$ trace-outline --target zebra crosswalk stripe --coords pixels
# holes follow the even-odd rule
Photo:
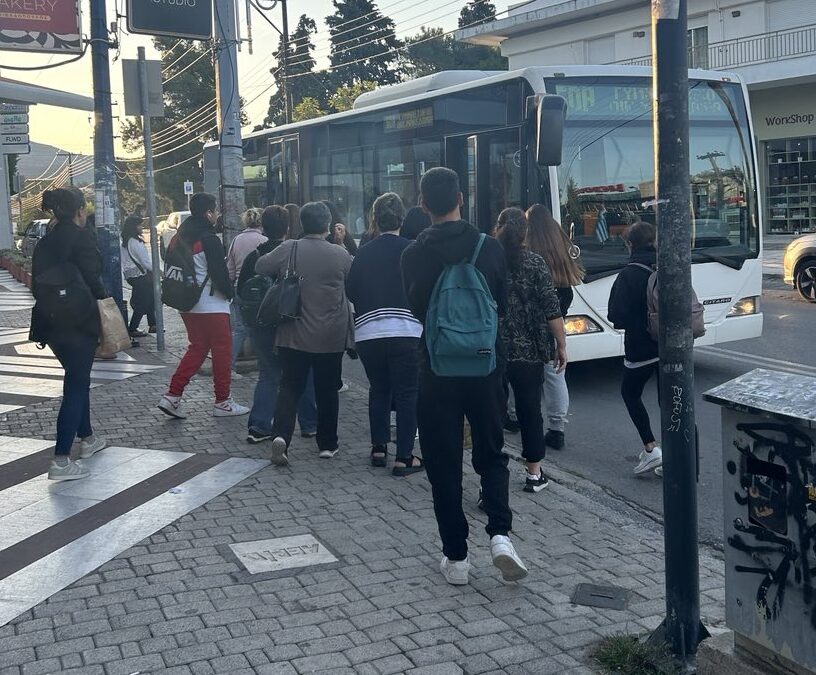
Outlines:
[[[263,468],[268,462],[260,460],[121,447],[111,447],[82,462],[92,471],[91,477],[80,481],[56,484],[48,480],[44,472],[51,458],[48,440],[0,437],[0,463],[3,467],[0,483],[0,627],[129,548]]]

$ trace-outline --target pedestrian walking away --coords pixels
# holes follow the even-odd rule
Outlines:
[[[166,264],[175,259],[189,260],[195,278],[200,283],[198,299],[189,311],[180,312],[187,332],[189,345],[172,378],[168,390],[159,400],[158,408],[171,417],[182,418],[186,416],[182,408],[182,397],[189,382],[211,352],[215,400],[212,414],[217,417],[223,417],[247,414],[250,409],[235,402],[231,397],[231,353],[230,300],[234,294],[226,264],[223,245],[215,230],[218,214],[215,197],[207,193],[196,193],[190,199],[191,216],[186,219],[168,245]]]
[[[546,206],[537,203],[526,212],[528,224],[527,248],[544,258],[556,288],[562,316],[566,319],[574,297],[573,287],[582,283],[585,271],[579,259],[580,251],[572,242]],[[566,380],[566,370],[558,372],[552,361],[544,365],[544,406],[547,418],[548,429],[545,435],[545,445],[560,451],[565,445],[565,430],[569,408],[569,393]]]
[[[120,257],[123,275],[126,281],[132,290],[130,304],[132,313],[128,328],[130,336],[134,338],[146,337],[147,333],[140,331],[139,326],[143,318],[147,316],[149,333],[156,333],[156,328],[152,261],[142,236],[144,227],[142,218],[137,216],[129,216],[124,222],[122,229],[122,244]]]
[[[637,430],[643,445],[634,473],[638,476],[654,471],[662,476],[662,451],[653,434],[648,413],[642,401],[642,396],[645,386],[653,374],[657,374],[659,398],[659,358],[658,345],[648,332],[647,287],[652,268],[656,265],[656,230],[654,225],[644,222],[637,222],[628,229],[624,238],[630,253],[629,263],[621,270],[611,289],[608,310],[608,318],[618,330],[624,330],[624,366],[621,387],[621,394],[631,419]]]
[[[393,401],[396,411],[396,429],[397,443],[396,458],[392,472],[395,476],[406,476],[424,469],[421,459],[413,455],[417,424],[416,409],[417,403],[419,342],[423,325],[411,314],[402,284],[399,260],[410,242],[399,235],[405,212],[400,196],[386,192],[374,201],[372,217],[378,235],[359,250],[351,267],[346,284],[347,294],[355,309],[355,344],[370,384],[368,402],[371,449],[370,461],[373,466],[383,467],[387,465],[388,443],[390,439],[390,413]]]
[[[289,240],[260,258],[255,267],[256,273],[274,277],[282,276],[291,265],[295,276],[300,278],[300,313],[297,319],[283,322],[276,328],[275,343],[281,363],[281,379],[272,427],[272,462],[278,465],[288,464],[290,443],[294,430],[298,402],[306,387],[310,368],[313,372],[317,413],[317,429],[316,440],[321,458],[334,457],[339,449],[337,431],[339,407],[338,384],[342,375],[342,360],[344,352],[353,347],[353,316],[345,292],[345,282],[353,259],[345,249],[326,240],[332,214],[324,203],[314,202],[304,205],[299,213],[305,235],[299,240]]]
[[[49,468],[48,478],[52,480],[73,480],[90,476],[90,470],[81,463],[71,460],[70,453],[75,439],[80,438],[80,458],[88,458],[106,447],[105,441],[93,432],[90,417],[90,397],[91,371],[100,333],[100,318],[96,300],[106,298],[108,294],[101,281],[102,259],[92,235],[86,227],[86,209],[84,197],[78,192],[60,188],[43,192],[41,210],[53,215],[55,224],[36,245],[32,259],[32,290],[35,301],[31,321],[30,339],[41,346],[48,345],[64,369],[63,396],[57,419],[55,457]]]
[[[257,356],[259,373],[248,421],[247,442],[255,444],[272,439],[272,422],[280,383],[281,371],[278,355],[275,350],[275,327],[262,325],[258,321],[257,312],[270,283],[269,277],[255,275],[255,265],[260,257],[272,251],[281,244],[289,228],[289,215],[287,210],[280,206],[270,206],[263,210],[261,221],[265,241],[246,256],[238,277],[236,292],[244,323],[247,327]],[[312,387],[307,387],[298,405],[298,417],[302,433],[315,433],[317,424],[313,392],[310,399],[307,394]]]
[[[526,249],[527,221],[524,211],[517,208],[507,208],[499,214],[496,230],[496,235],[504,250],[508,273],[507,287],[508,291],[507,310],[500,323],[500,333],[507,356],[507,379],[514,393],[522,443],[522,454],[526,468],[524,491],[535,493],[547,488],[549,481],[541,466],[546,451],[541,406],[541,386],[545,365],[552,363],[556,373],[563,373],[567,362],[564,325],[559,302],[547,264],[541,256]]]
[[[232,240],[226,258],[227,268],[233,287],[236,283],[244,261],[251,251],[255,251],[267,238],[261,230],[261,219],[263,211],[257,208],[249,208],[242,214],[241,219],[244,229]],[[232,337],[231,368],[235,371],[237,361],[242,351],[246,335],[246,329],[242,320],[237,298],[233,298],[230,308]]]
[[[473,351],[461,365],[463,370],[469,366],[483,375],[476,376],[446,376],[435,373],[430,361],[440,364],[439,354],[429,352],[440,335],[427,335],[422,345],[418,406],[418,423],[423,456],[432,490],[434,509],[443,548],[440,570],[450,584],[467,584],[470,565],[468,557],[468,524],[462,506],[464,419],[468,418],[473,438],[472,463],[481,481],[493,562],[506,581],[526,577],[527,571],[508,537],[512,524],[509,496],[508,457],[502,453],[503,441],[502,424],[506,403],[502,382],[504,367],[500,343],[496,334],[493,345],[485,345]],[[493,239],[482,235],[459,215],[463,200],[457,172],[438,166],[423,174],[420,186],[422,207],[430,214],[432,224],[404,251],[401,263],[404,288],[411,311],[428,332],[428,322],[435,323],[434,311],[443,308],[434,290],[441,275],[456,272],[470,283],[464,298],[480,319],[481,327],[495,325],[506,309],[506,266],[501,245]],[[489,291],[492,316],[484,315],[482,297],[485,288]],[[468,336],[482,340],[484,333],[468,323]]]

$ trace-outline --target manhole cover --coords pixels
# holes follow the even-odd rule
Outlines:
[[[311,535],[295,536],[234,544],[229,546],[245,567],[252,574],[337,562],[335,556],[320,542]]]
[[[572,603],[580,605],[621,610],[625,609],[628,601],[629,591],[623,588],[614,586],[606,586],[583,583],[577,586],[572,597]]]

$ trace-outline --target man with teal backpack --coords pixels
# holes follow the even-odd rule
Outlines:
[[[503,250],[496,240],[479,233],[477,229],[462,219],[459,211],[463,203],[457,172],[439,166],[426,172],[421,179],[421,207],[430,214],[433,223],[404,252],[401,259],[403,282],[411,311],[424,325],[418,406],[420,443],[433,495],[434,509],[444,550],[440,569],[448,584],[467,584],[470,565],[467,546],[468,526],[462,507],[463,422],[467,417],[473,437],[472,464],[481,481],[492,560],[506,581],[522,579],[528,572],[507,536],[512,527],[512,514],[509,507],[509,482],[508,459],[502,452],[506,400],[502,384],[504,365],[497,334],[498,318],[505,312],[507,275]]]

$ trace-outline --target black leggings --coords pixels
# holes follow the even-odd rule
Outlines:
[[[658,382],[658,401],[659,399],[659,361],[650,364],[635,368],[624,367],[621,388],[621,394],[631,418],[639,434],[644,445],[655,442],[655,438],[651,428],[649,415],[642,401],[642,396],[645,386],[653,374],[656,374]]]

